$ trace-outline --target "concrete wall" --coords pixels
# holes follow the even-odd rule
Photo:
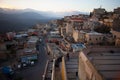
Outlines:
[[[70,37],[72,35],[73,31],[73,27],[71,23],[67,23],[66,28],[66,32]]]
[[[99,53],[97,52],[102,53],[104,53],[102,52],[107,53],[111,51],[111,50],[117,53],[120,52],[120,48],[116,48],[115,46],[101,46],[103,47],[97,46],[93,46],[95,47],[87,47],[87,50],[83,50],[83,52],[80,52],[79,55],[79,64],[78,75],[80,79],[81,80],[104,80],[104,79],[97,70],[88,58],[88,56],[87,55],[92,52],[93,53]]]
[[[78,31],[74,30],[73,33],[73,37],[76,43],[78,40]]]
[[[66,58],[62,57],[61,70],[61,74],[62,80],[67,80],[66,68],[65,63],[65,59]]]
[[[100,74],[99,74],[95,68],[86,56],[83,52],[80,52],[79,57],[79,66],[78,75],[80,80],[103,80],[103,79]]]
[[[88,35],[90,34],[86,34],[86,40],[88,44],[95,44],[103,42],[103,37],[105,36],[101,35],[92,34]]]
[[[120,32],[114,31],[115,30],[111,30],[111,32],[113,35],[114,36],[115,36],[116,41],[115,42],[115,46],[119,46],[120,48]]]
[[[115,43],[115,47],[116,46],[120,47],[120,39],[116,39]]]
[[[80,31],[74,30],[73,33],[73,37],[76,42],[85,42],[85,33]]]

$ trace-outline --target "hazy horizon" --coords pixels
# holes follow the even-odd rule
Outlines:
[[[108,11],[113,11],[113,9],[119,7],[120,1],[118,0],[83,0],[85,1],[81,0],[74,0],[76,1],[70,0],[59,0],[61,1],[55,0],[0,0],[0,7],[3,8],[18,9],[32,9],[41,11],[45,11],[60,12],[64,12],[75,11],[90,12],[95,8],[99,8],[101,5],[101,7],[106,9]]]

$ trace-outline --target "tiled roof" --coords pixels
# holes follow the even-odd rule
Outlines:
[[[71,18],[72,21],[82,22],[86,20],[87,19],[79,18]]]

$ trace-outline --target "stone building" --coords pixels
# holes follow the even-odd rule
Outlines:
[[[103,42],[104,36],[103,34],[95,32],[89,32],[91,33],[86,33],[85,37],[86,35],[86,43],[89,44],[98,44]]]

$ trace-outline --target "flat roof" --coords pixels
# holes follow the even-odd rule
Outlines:
[[[49,47],[53,54],[55,54],[56,58],[60,57],[65,53],[62,53],[61,49],[58,47],[60,46],[58,46],[54,43],[47,43],[48,47]]]
[[[88,54],[88,57],[90,61],[91,61],[93,65],[105,79],[106,80],[110,79],[111,80],[119,79],[120,80],[120,76],[119,78],[120,74],[120,52],[116,52],[112,53],[108,52],[101,52],[97,51],[99,52],[93,52],[92,54],[92,52]]]
[[[104,35],[102,33],[94,32],[90,32],[85,34],[92,35]]]
[[[28,43],[36,43],[39,38],[35,36],[31,36],[28,41]]]

